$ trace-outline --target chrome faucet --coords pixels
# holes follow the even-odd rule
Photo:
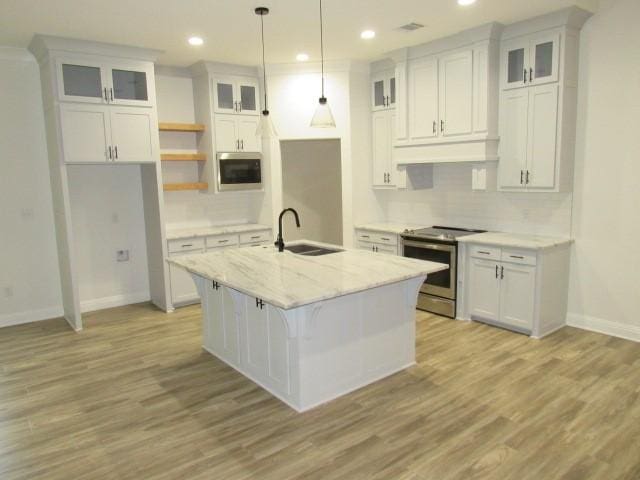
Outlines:
[[[285,244],[284,243],[282,233],[282,221],[284,214],[289,211],[294,214],[297,228],[300,228],[300,223],[298,213],[292,208],[286,208],[279,215],[277,240],[276,240],[275,244],[278,248],[278,252],[283,252]]]

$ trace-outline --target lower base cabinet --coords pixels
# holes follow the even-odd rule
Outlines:
[[[399,241],[398,239],[398,235],[393,233],[383,233],[362,229],[356,229],[357,248],[374,252],[395,255],[401,254],[398,250]]]
[[[466,269],[463,286],[464,310],[463,318],[480,321],[537,337],[541,337],[550,333],[565,325],[568,292],[569,246],[565,245],[539,250],[527,250],[481,245],[467,244],[464,252]]]

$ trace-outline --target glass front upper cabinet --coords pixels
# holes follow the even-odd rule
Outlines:
[[[394,71],[385,71],[373,75],[372,80],[372,110],[383,110],[393,108],[396,102],[396,83]]]
[[[223,113],[253,115],[258,115],[260,107],[259,102],[258,84],[257,80],[250,77],[221,77],[215,79],[213,83],[214,97],[214,111],[218,113]]]
[[[147,78],[147,73],[143,71],[139,71],[119,69],[111,69],[113,92],[113,99],[114,103],[146,102],[149,100]]]
[[[95,64],[70,60],[60,60],[57,65],[57,69],[59,88],[59,94],[60,100],[67,101],[97,103],[106,103],[108,98],[108,91],[103,73],[103,66],[95,62]]]
[[[521,38],[508,41],[503,44],[502,58],[504,63],[503,68],[503,88],[508,89],[553,82],[558,80],[559,49],[560,37],[558,33],[539,35],[531,37]]]

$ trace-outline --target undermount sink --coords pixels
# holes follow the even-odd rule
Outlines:
[[[295,254],[309,256],[318,256],[325,255],[342,251],[338,249],[331,249],[303,243],[304,244],[297,244],[289,246],[285,246],[285,250],[290,251]]]

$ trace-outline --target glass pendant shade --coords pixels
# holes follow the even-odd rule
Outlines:
[[[272,121],[268,111],[263,111],[260,118],[256,131],[256,135],[266,139],[270,139],[277,138],[278,134],[275,126]]]
[[[335,128],[336,126],[335,121],[330,108],[325,97],[320,97],[318,105],[312,118],[310,125],[311,127],[322,128]]]

